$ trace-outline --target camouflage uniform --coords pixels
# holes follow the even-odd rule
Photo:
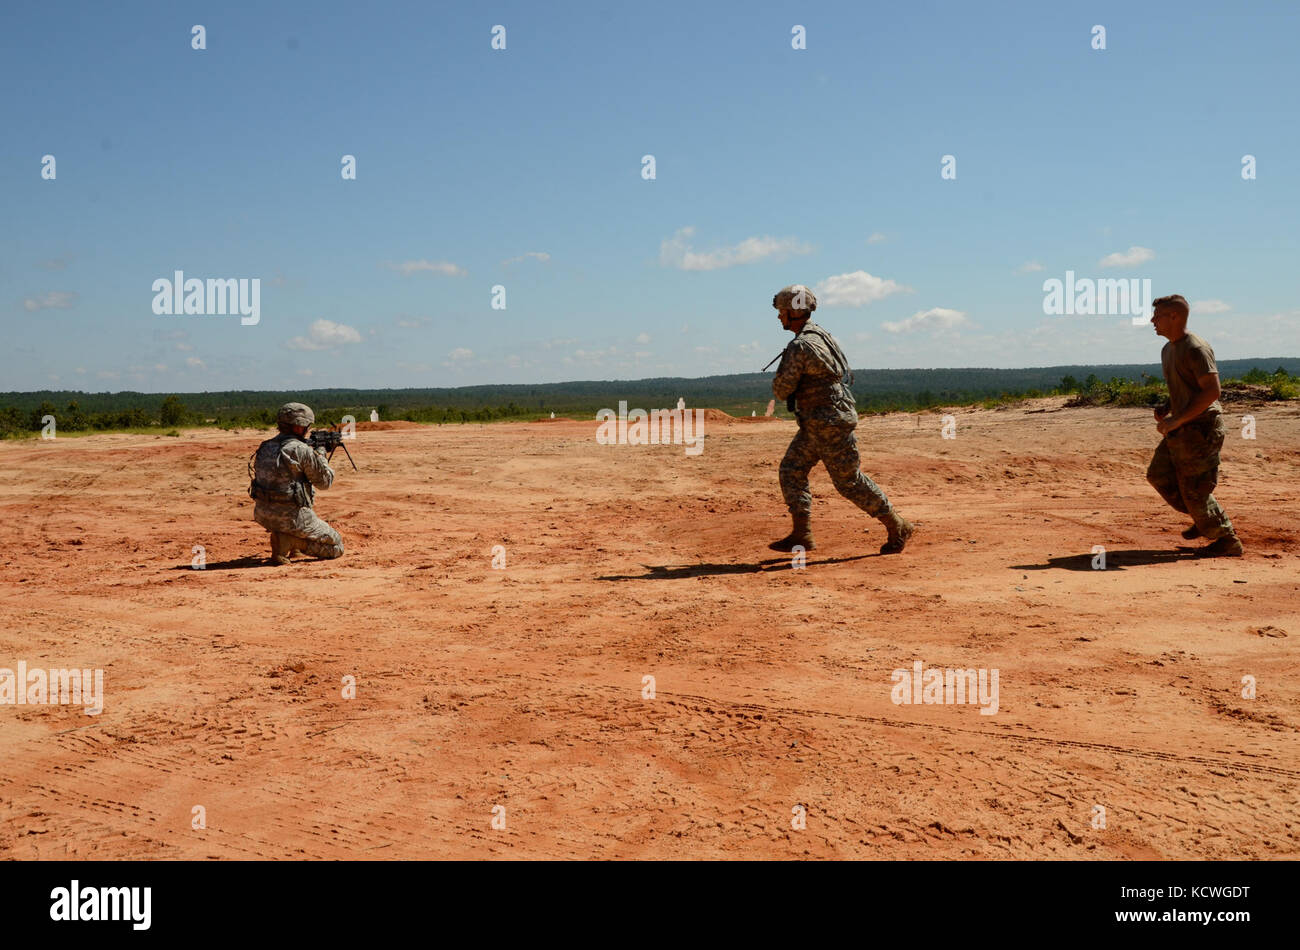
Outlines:
[[[1191,517],[1199,535],[1211,541],[1235,535],[1231,522],[1212,494],[1217,484],[1220,454],[1225,438],[1221,404],[1217,399],[1199,416],[1165,435],[1153,456],[1147,472],[1147,479],[1172,508]],[[1200,393],[1198,380],[1208,374],[1218,374],[1212,347],[1196,334],[1187,333],[1177,341],[1166,343],[1162,351],[1162,368],[1170,393],[1170,415],[1180,415]]]
[[[1225,439],[1225,427],[1220,414],[1216,413],[1208,420],[1188,422],[1166,435],[1156,450],[1147,471],[1148,480],[1170,506],[1177,511],[1191,516],[1200,536],[1212,540],[1235,533],[1231,522],[1212,494],[1216,488],[1221,449]]]
[[[300,407],[311,418],[310,410],[300,404],[289,404],[281,410],[282,432],[259,446],[253,464],[253,481],[249,494],[256,499],[253,519],[272,533],[273,556],[279,554],[278,536],[286,545],[286,554],[295,549],[319,558],[338,558],[344,553],[344,545],[338,532],[317,516],[313,509],[315,488],[327,489],[332,485],[334,474],[328,462],[323,448],[314,449],[305,441],[291,431],[284,431],[284,420],[290,407]]]
[[[811,504],[808,475],[819,460],[824,463],[834,485],[843,496],[875,518],[885,518],[893,509],[883,491],[860,470],[860,460],[854,430],[858,422],[855,400],[845,380],[849,375],[848,363],[837,342],[828,332],[810,320],[786,348],[773,381],[773,394],[779,399],[794,398],[800,428],[780,464],[779,479],[785,502],[793,515],[810,514]]]

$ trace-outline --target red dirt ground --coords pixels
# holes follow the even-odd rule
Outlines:
[[[95,718],[72,706],[0,705],[0,854],[14,858],[813,857],[1231,858],[1300,856],[1300,512],[1300,411],[1293,405],[1256,408],[1257,440],[1242,439],[1233,409],[1219,495],[1248,549],[1244,560],[1192,560],[1180,517],[1164,506],[1142,477],[1157,436],[1147,410],[1067,409],[1046,402],[1026,409],[956,411],[957,438],[942,440],[938,414],[864,418],[859,429],[864,468],[921,529],[903,556],[876,556],[884,532],[814,474],[816,548],[802,571],[764,545],[788,530],[775,472],[794,424],[707,425],[704,454],[688,457],[681,446],[598,446],[593,422],[359,428],[352,456],[316,507],[346,538],[344,559],[266,566],[267,534],[251,521],[244,463],[265,432],[186,431],[181,438],[112,435],[0,444],[0,666],[103,668],[106,705]],[[974,705],[894,705],[891,671],[928,666],[999,669],[1000,710],[986,717]],[[1091,570],[1094,544],[1107,548],[1107,570]],[[205,547],[206,569],[191,569],[192,546]],[[1255,677],[1258,698],[1242,698],[1242,677]],[[356,677],[356,699],[341,698],[343,677]],[[205,808],[206,828],[192,829],[193,806]],[[493,546],[504,546],[505,569],[492,569]],[[806,809],[806,828],[791,828],[795,806]],[[655,677],[655,697],[642,698],[643,676]],[[504,806],[505,829],[492,828],[494,806]]]

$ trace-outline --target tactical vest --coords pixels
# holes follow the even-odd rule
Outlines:
[[[834,404],[836,395],[835,383],[825,378],[806,378],[801,380],[793,396],[798,408],[802,410],[817,408]],[[838,365],[834,367],[841,373],[839,383],[847,389],[852,383],[854,378],[846,358],[838,344],[831,335],[818,327],[810,327],[800,332],[815,335],[826,343]]]
[[[278,503],[294,504],[300,507],[312,507],[314,490],[305,475],[301,475],[291,483],[288,491],[277,491],[258,482],[254,474],[252,475],[248,491],[249,496],[255,500]],[[250,474],[256,472],[250,459]],[[290,438],[301,442],[295,435]]]

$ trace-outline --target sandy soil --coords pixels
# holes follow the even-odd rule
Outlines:
[[[103,668],[106,706],[97,718],[69,706],[0,705],[0,855],[19,858],[800,857],[1300,857],[1300,511],[1300,409],[1256,408],[1257,440],[1241,439],[1234,407],[1219,494],[1249,551],[1243,560],[1198,560],[1142,474],[1157,438],[1146,410],[1037,410],[957,411],[957,438],[942,440],[938,415],[894,415],[862,420],[863,467],[922,528],[904,556],[878,557],[883,529],[833,492],[822,468],[813,473],[817,546],[802,571],[764,546],[789,530],[775,474],[793,423],[709,424],[704,454],[688,457],[680,446],[597,446],[592,421],[363,429],[319,509],[349,547],[342,560],[266,566],[267,534],[251,521],[244,463],[263,433],[185,432],[181,438],[113,435],[0,444],[0,665]],[[999,712],[986,716],[974,705],[894,705],[891,672],[927,666],[999,669]],[[1094,544],[1107,548],[1107,570],[1091,570]],[[205,547],[206,569],[191,569],[193,545]],[[1242,677],[1255,677],[1258,698],[1242,698]],[[506,568],[492,569],[493,546],[504,546]],[[356,677],[356,698],[342,698],[344,676]],[[806,828],[791,828],[795,806],[806,808]],[[193,807],[205,808],[206,828],[192,828]],[[643,676],[655,677],[654,699],[643,698]],[[504,806],[505,829],[492,828],[494,807]]]

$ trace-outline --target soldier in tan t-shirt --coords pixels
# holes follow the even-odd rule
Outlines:
[[[1164,437],[1154,454],[1146,478],[1173,509],[1191,516],[1194,524],[1181,533],[1188,540],[1203,536],[1212,542],[1199,552],[1205,556],[1241,556],[1244,550],[1228,518],[1213,496],[1226,429],[1221,419],[1220,384],[1213,350],[1202,338],[1185,330],[1190,309],[1185,298],[1178,294],[1155,299],[1152,321],[1157,334],[1170,340],[1162,349],[1162,369],[1171,396],[1168,404],[1155,410],[1158,431]]]

